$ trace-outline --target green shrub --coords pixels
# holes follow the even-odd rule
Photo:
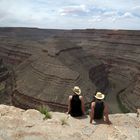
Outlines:
[[[45,115],[44,119],[51,119],[52,117],[52,115],[50,113],[48,108],[44,106],[40,106],[42,107],[38,107],[40,108],[38,109],[41,113]]]

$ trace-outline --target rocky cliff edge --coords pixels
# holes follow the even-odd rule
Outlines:
[[[50,112],[53,118],[49,119],[45,119],[44,121],[44,115],[42,114],[38,111],[33,109],[25,110],[20,109],[12,106],[0,105],[0,140],[59,140],[57,139],[64,140],[118,140],[139,140],[140,138],[140,119],[139,115],[135,113],[121,114],[116,114],[110,115],[110,119],[112,123],[111,125],[100,123],[89,124],[89,116],[87,115],[86,117],[82,118],[74,118],[63,113],[55,112]]]

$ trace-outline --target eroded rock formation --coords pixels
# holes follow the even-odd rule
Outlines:
[[[26,108],[33,108],[39,105],[44,104],[49,105],[52,109],[65,110],[67,107],[67,98],[72,92],[71,90],[74,85],[78,85],[82,88],[82,93],[85,98],[85,104],[89,104],[96,90],[104,92],[107,96],[106,99],[111,105],[111,112],[120,112],[117,98],[118,97],[122,104],[131,111],[136,111],[136,108],[140,107],[140,90],[139,86],[140,68],[140,31],[131,31],[109,30],[43,30],[39,29],[17,28],[0,28],[0,56],[10,65],[15,68],[17,89],[13,93],[13,104]]]
[[[8,82],[11,78],[11,76],[10,72],[5,64],[4,65],[3,59],[0,59],[0,105],[1,103],[10,104],[11,102],[10,97],[10,93],[13,92],[10,90],[11,92],[8,92],[7,93],[9,86],[10,88],[10,83],[12,82],[8,83]]]

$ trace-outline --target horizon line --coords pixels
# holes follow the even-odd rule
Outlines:
[[[105,28],[73,28],[71,29],[67,28],[69,29],[65,28],[45,28],[39,27],[25,26],[0,26],[0,28],[22,28],[33,29],[48,30],[108,30],[121,31],[119,30],[124,31],[140,31],[140,29],[125,29],[121,28],[119,29]]]

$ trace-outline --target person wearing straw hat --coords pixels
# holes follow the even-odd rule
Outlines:
[[[104,120],[105,117],[105,122],[109,124],[111,123],[108,116],[108,107],[104,101],[103,100],[105,96],[105,95],[100,92],[97,92],[95,96],[95,101],[92,102],[91,105],[90,119],[90,123],[92,123],[92,120]]]
[[[74,117],[78,117],[84,115],[85,113],[84,100],[82,95],[81,94],[81,90],[78,86],[74,86],[74,88],[72,90],[74,94],[69,96],[68,103],[68,114],[69,114]]]

